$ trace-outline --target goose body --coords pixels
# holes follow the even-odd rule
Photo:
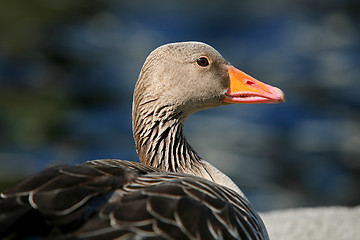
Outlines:
[[[133,131],[140,163],[114,159],[95,160],[73,166],[61,165],[50,167],[24,180],[0,195],[0,238],[11,239],[39,238],[54,239],[269,239],[262,220],[233,181],[197,154],[187,142],[183,132],[183,126],[187,117],[194,112],[205,109],[233,103],[275,103],[284,101],[284,96],[281,90],[262,83],[231,66],[218,52],[208,45],[197,42],[185,42],[164,45],[154,50],[145,61],[135,87],[133,103]]]

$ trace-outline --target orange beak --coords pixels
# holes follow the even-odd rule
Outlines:
[[[227,68],[230,81],[230,85],[228,90],[225,95],[223,102],[228,103],[279,103],[285,101],[285,97],[283,92],[278,88],[268,85],[257,80],[243,72],[230,65]]]

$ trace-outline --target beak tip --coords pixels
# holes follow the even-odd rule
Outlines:
[[[278,88],[274,88],[275,92],[275,94],[277,97],[279,103],[287,101],[286,100],[285,96],[282,90]]]

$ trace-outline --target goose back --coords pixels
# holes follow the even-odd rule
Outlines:
[[[267,234],[260,218],[247,200],[228,188],[200,178],[183,174],[169,173],[139,163],[110,159],[106,160],[97,160],[73,166],[60,165],[48,168],[23,181],[1,195],[0,206],[0,237],[6,236],[10,239],[20,239],[29,236],[34,236],[55,239],[90,239],[228,239],[267,239]],[[35,221],[37,224],[28,224]]]

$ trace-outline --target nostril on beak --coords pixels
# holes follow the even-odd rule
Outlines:
[[[251,85],[255,84],[253,81],[249,80],[247,80],[246,83],[247,85]]]

